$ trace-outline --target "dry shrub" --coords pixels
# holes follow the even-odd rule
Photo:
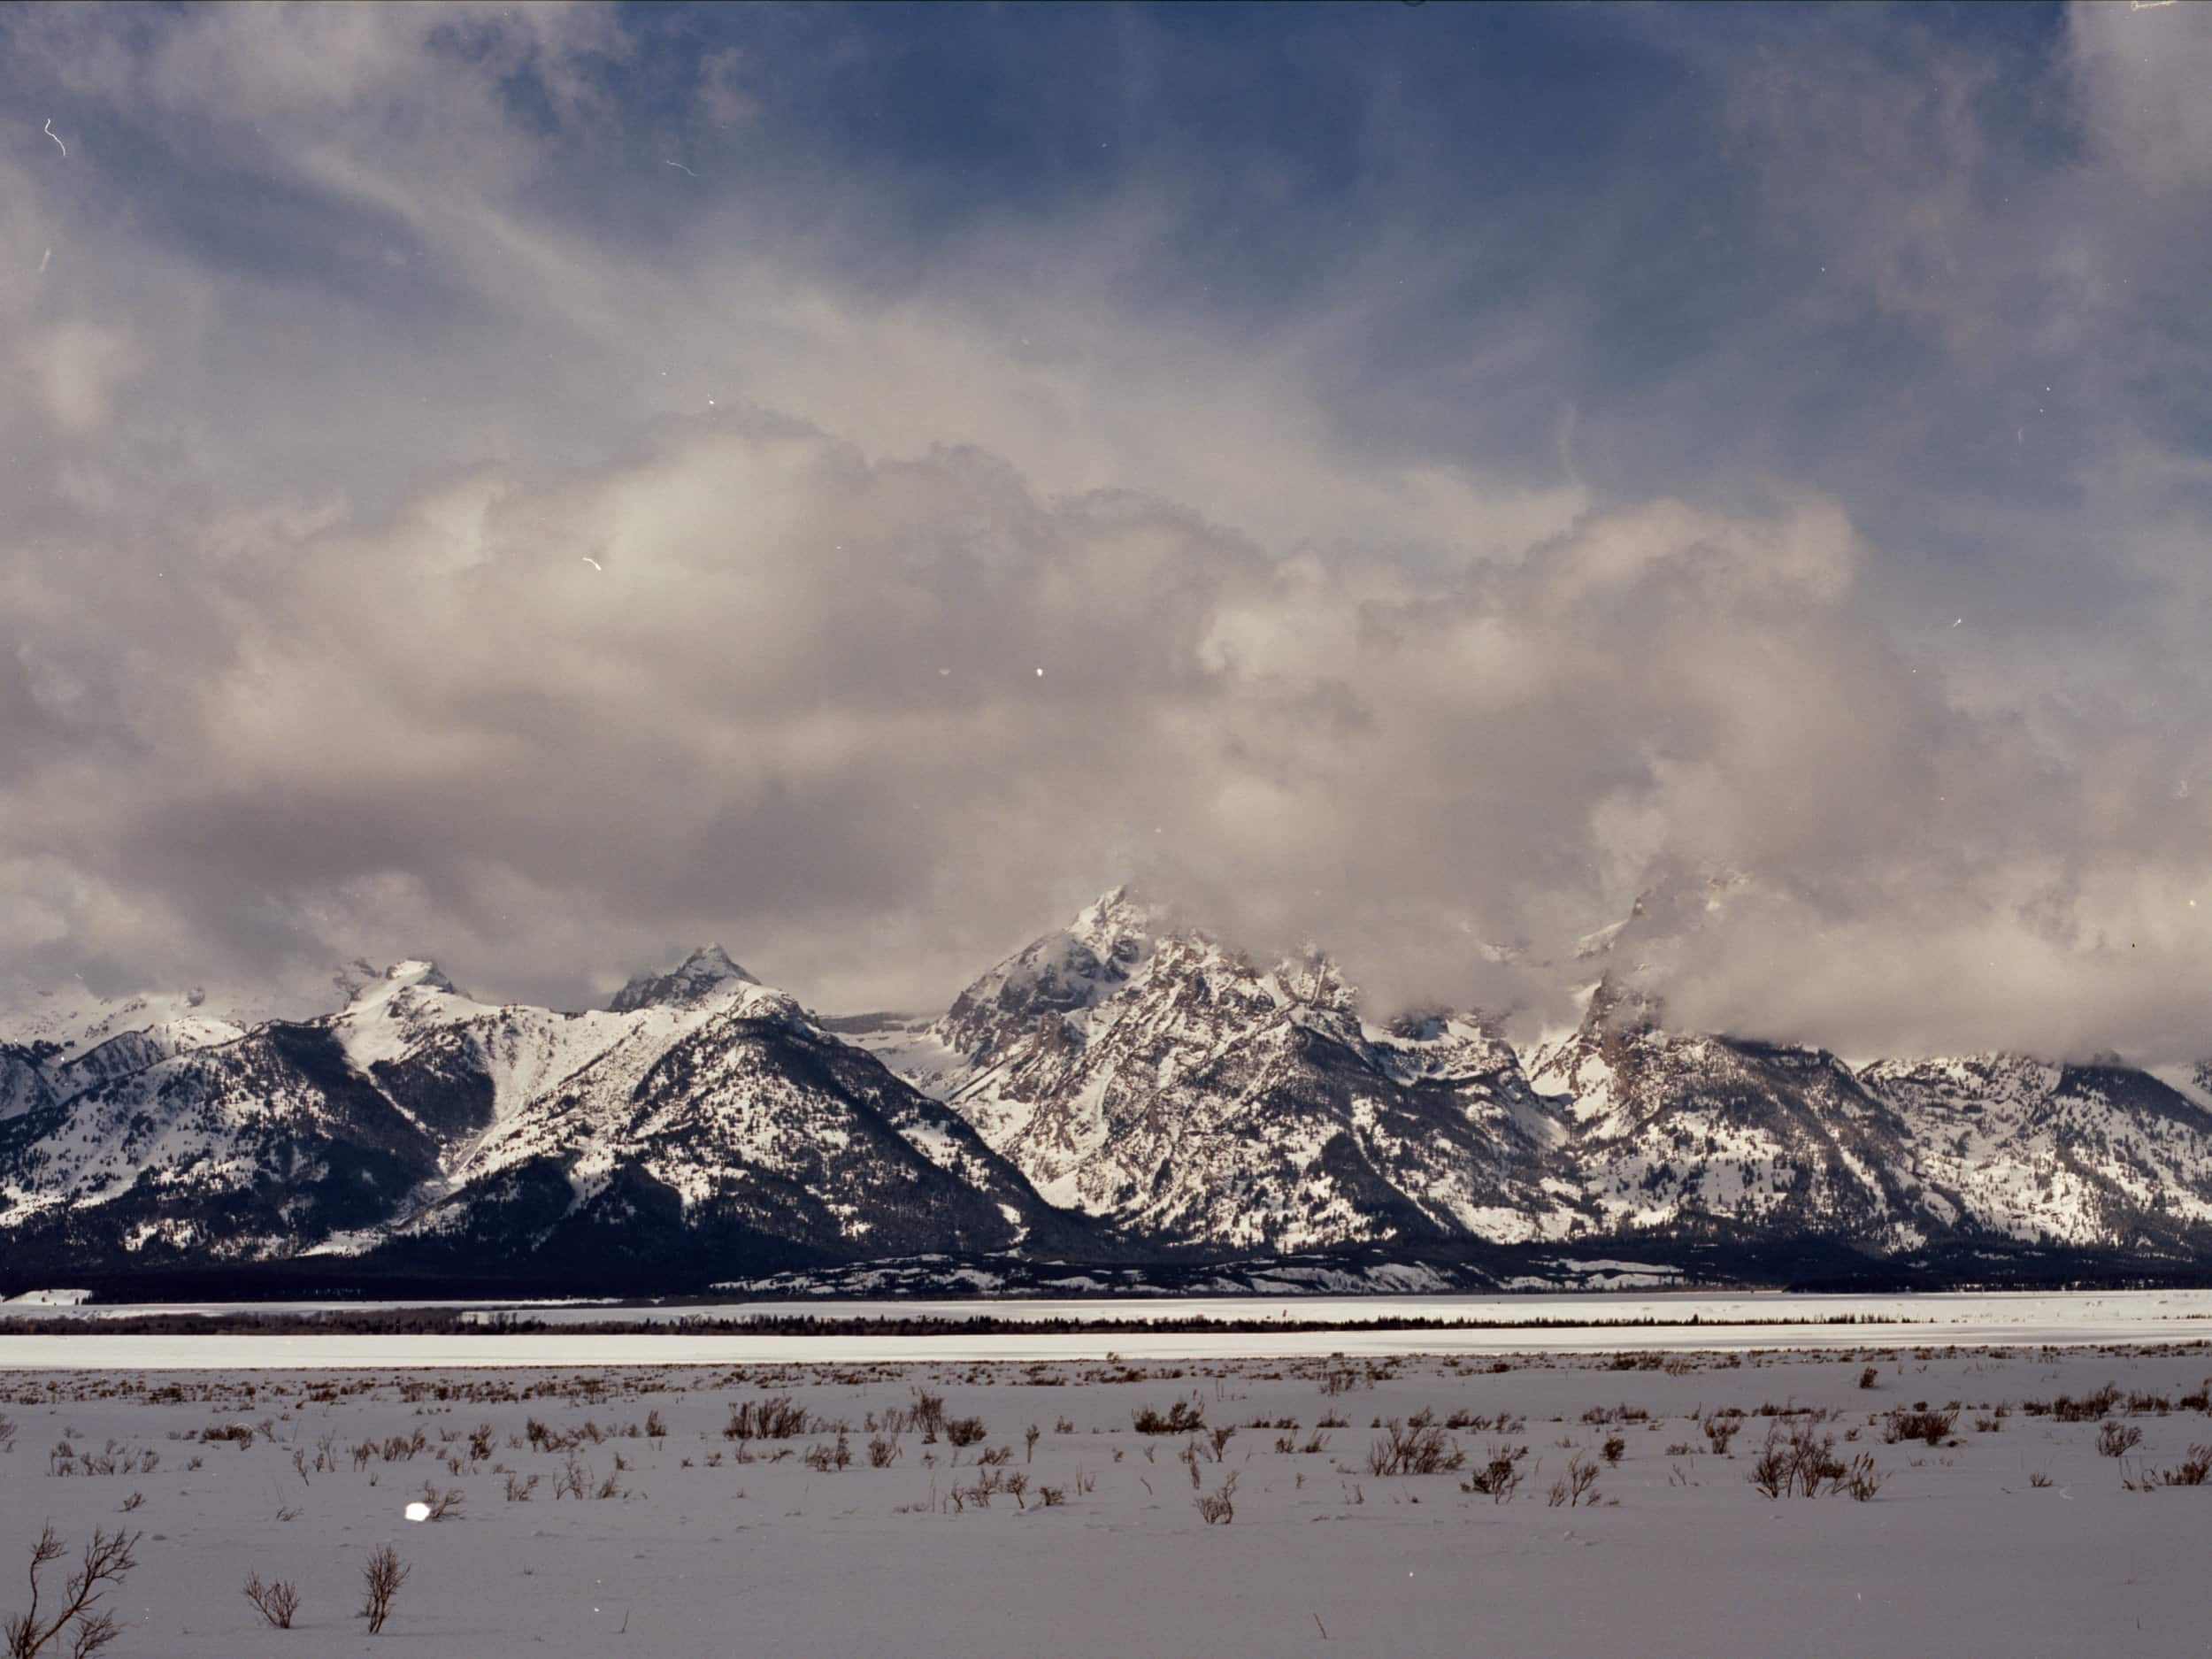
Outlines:
[[[1836,1484],[1855,1501],[1868,1502],[1877,1495],[1889,1476],[1877,1470],[1871,1454],[1862,1454],[1855,1457]]]
[[[63,1651],[58,1641],[66,1630],[70,1659],[87,1659],[119,1636],[122,1629],[111,1612],[100,1605],[112,1587],[117,1586],[137,1564],[133,1551],[142,1533],[96,1530],[83,1549],[78,1568],[65,1583],[61,1605],[50,1613],[42,1612],[42,1578],[44,1568],[67,1552],[59,1536],[49,1523],[34,1546],[28,1567],[30,1605],[27,1612],[11,1616],[0,1632],[6,1644],[8,1659],[34,1659],[51,1647],[57,1655]]]
[[[1895,1444],[1909,1440],[1921,1440],[1932,1447],[1938,1447],[1951,1434],[1958,1416],[1956,1409],[1937,1412],[1917,1406],[1912,1409],[1898,1408],[1888,1412],[1884,1429],[1884,1439],[1886,1443]]]
[[[1233,1471],[1227,1477],[1219,1489],[1212,1494],[1201,1493],[1194,1502],[1203,1521],[1210,1525],[1232,1524],[1234,1517],[1233,1499],[1238,1478]]]
[[[2030,1415],[2048,1415],[2062,1422],[2090,1422],[2104,1418],[2122,1397],[2116,1386],[2108,1383],[2094,1393],[2079,1400],[2062,1394],[2051,1402],[2023,1402],[2023,1409]]]
[[[2101,1455],[2116,1458],[2121,1457],[2139,1445],[2143,1438],[2141,1430],[2138,1427],[2108,1419],[2101,1425],[2096,1440],[2096,1448]]]
[[[440,1522],[458,1512],[465,1504],[465,1495],[462,1487],[449,1487],[442,1492],[434,1484],[426,1482],[421,1499],[428,1509],[427,1520]]]
[[[1809,1423],[1799,1423],[1786,1436],[1778,1421],[1770,1426],[1759,1455],[1746,1478],[1760,1493],[1772,1499],[1793,1494],[1809,1498],[1818,1496],[1824,1486],[1836,1491],[1850,1472],[1833,1455],[1834,1436],[1816,1434]]]
[[[242,1593],[255,1607],[272,1627],[291,1629],[299,1604],[299,1597],[296,1587],[291,1582],[280,1580],[265,1584],[260,1579],[257,1571],[250,1571]]]
[[[1599,1465],[1577,1452],[1571,1455],[1565,1473],[1556,1480],[1548,1493],[1548,1502],[1550,1507],[1576,1507],[1597,1502],[1594,1488],[1600,1471]]]
[[[1383,1425],[1383,1436],[1371,1443],[1369,1463],[1370,1472],[1378,1477],[1431,1475],[1457,1471],[1466,1461],[1455,1441],[1433,1422],[1432,1414],[1425,1410],[1403,1421],[1393,1417]]]
[[[2192,1445],[2186,1460],[2176,1469],[2165,1471],[2161,1477],[2162,1484],[2171,1486],[2194,1486],[2207,1485],[2208,1478],[2212,1478],[2212,1446]]]
[[[913,1392],[914,1403],[911,1415],[914,1425],[921,1430],[926,1444],[933,1444],[943,1429],[946,1403],[942,1395],[929,1394],[916,1386]]]
[[[1203,1402],[1177,1401],[1164,1415],[1151,1406],[1133,1411],[1133,1425],[1136,1432],[1151,1435],[1178,1434],[1200,1432],[1205,1427]]]
[[[1486,1465],[1471,1474],[1463,1485],[1463,1491],[1491,1496],[1494,1502],[1503,1503],[1514,1496],[1523,1478],[1518,1465],[1528,1454],[1528,1447],[1495,1444],[1490,1449]]]
[[[809,1432],[810,1420],[807,1412],[788,1395],[777,1395],[733,1405],[723,1432],[726,1439],[738,1441],[787,1440],[801,1437]]]
[[[850,1466],[853,1457],[847,1432],[840,1429],[834,1441],[819,1443],[809,1448],[802,1459],[808,1466],[818,1472],[841,1471]]]
[[[388,1543],[373,1551],[364,1569],[365,1606],[357,1616],[368,1619],[368,1628],[371,1634],[380,1633],[387,1621],[393,1600],[411,1572],[411,1565],[402,1561]]]

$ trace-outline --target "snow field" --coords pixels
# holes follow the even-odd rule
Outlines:
[[[1851,1349],[1821,1351],[987,1363],[233,1373],[50,1371],[0,1374],[13,1449],[0,1455],[0,1615],[18,1609],[29,1545],[48,1518],[74,1548],[97,1525],[139,1528],[138,1567],[116,1595],[120,1655],[715,1654],[896,1655],[1683,1655],[2201,1653],[2212,1606],[2200,1571],[2212,1489],[2159,1484],[2212,1437],[2202,1402],[2212,1346]],[[1747,1479],[1770,1428],[1832,1437],[1839,1461],[1870,1456],[1880,1484],[1872,1496],[1766,1497]],[[1425,1412],[1455,1471],[1376,1475],[1376,1443]],[[353,1618],[370,1550],[389,1542],[411,1569],[380,1637]],[[250,1571],[299,1587],[296,1628],[270,1628],[239,1592]],[[1520,1484],[1504,1502],[1466,1487],[1471,1472],[1519,1448]],[[1889,1440],[1892,1412],[1957,1413],[1935,1439]],[[1199,1432],[1137,1433],[1135,1417],[1178,1406],[1203,1417]],[[728,1437],[778,1404],[807,1421],[787,1438]],[[2109,1386],[2108,1409],[2063,1421],[2047,1408]],[[1572,1505],[1548,1496],[1572,1465],[1597,1472]],[[2106,1421],[2142,1434],[2124,1457],[2099,1452]],[[458,1493],[444,1520],[409,1523],[403,1508]],[[1210,1525],[1198,1510],[1234,1477],[1232,1518]],[[1712,1424],[1741,1425],[1717,1455]],[[943,1402],[933,1439],[924,1395]]]

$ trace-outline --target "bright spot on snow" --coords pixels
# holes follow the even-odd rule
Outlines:
[[[1037,677],[1043,677],[1045,672],[1041,665],[1035,671]]]
[[[404,1512],[405,1518],[411,1522],[423,1522],[428,1519],[430,1513],[430,1507],[426,1502],[417,1501],[407,1503]]]
[[[603,571],[603,567],[595,560],[588,556],[581,556],[582,561],[592,566],[595,570]]]

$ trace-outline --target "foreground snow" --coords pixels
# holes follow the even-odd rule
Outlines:
[[[1446,1359],[902,1368],[873,1362],[731,1372],[652,1366],[582,1371],[0,1374],[17,1443],[0,1461],[0,1614],[20,1603],[19,1567],[45,1518],[74,1542],[100,1525],[142,1528],[115,1653],[191,1659],[409,1651],[477,1655],[768,1653],[832,1656],[1035,1654],[1679,1655],[2200,1654],[2204,1644],[2200,1550],[2212,1487],[2123,1488],[2212,1439],[2212,1419],[2183,1401],[2202,1390],[2212,1349],[1924,1352],[1860,1343],[1852,1352],[1540,1357],[1469,1365]],[[1522,1489],[1505,1503],[1464,1491],[1462,1474],[1378,1478],[1367,1466],[1376,1422],[1424,1411],[1483,1417],[1449,1438],[1479,1466],[1496,1447],[1527,1446]],[[1745,1478],[1769,1424],[1802,1423],[1872,1458],[1884,1484],[1871,1501],[1762,1497]],[[1201,1520],[1180,1436],[1133,1433],[1132,1413],[1184,1401],[1233,1433],[1219,1459],[1196,1453],[1201,1492],[1237,1478],[1230,1525]],[[776,1442],[724,1438],[732,1407],[774,1393],[848,1428],[851,1467],[808,1467],[805,1453],[836,1444],[827,1424]],[[907,1428],[887,1468],[869,1468],[866,1446],[922,1389],[987,1431],[964,1451]],[[2125,1460],[2097,1454],[2098,1424],[2031,1414],[2030,1406],[2110,1384],[2117,1422],[2144,1435]],[[363,1558],[388,1540],[412,1566],[382,1638],[355,1620]],[[1920,1402],[1962,1404],[1951,1445],[1886,1441],[1883,1414]],[[267,1629],[238,1592],[249,1571],[299,1585],[298,1628]],[[1595,1507],[1551,1507],[1545,1494],[1575,1456],[1596,1463]],[[465,1500],[445,1521],[410,1525],[401,1516],[428,1482]],[[1732,1455],[1715,1455],[1703,1424],[1744,1412]],[[85,1455],[140,1461],[136,1472],[83,1474]],[[975,1486],[1012,1475],[1026,1488],[978,1499]],[[1010,1461],[987,1476],[977,1454],[1004,1447]],[[572,1471],[594,1498],[555,1497]]]

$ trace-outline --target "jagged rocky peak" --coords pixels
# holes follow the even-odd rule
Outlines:
[[[1635,1033],[1659,1027],[1664,1012],[1659,997],[1625,976],[1608,972],[1594,990],[1586,1013],[1585,1026],[1594,1033]]]
[[[434,961],[426,957],[411,957],[396,961],[379,970],[368,959],[357,957],[331,975],[331,982],[348,1005],[388,999],[396,995],[412,990],[460,996],[465,996]]]
[[[423,1018],[442,1018],[472,1005],[472,1001],[428,958],[407,958],[392,964],[357,987],[335,1018],[357,1029],[367,1024],[396,1020],[411,1025]]]
[[[426,988],[450,995],[464,995],[434,962],[426,958],[411,958],[394,963],[386,969],[382,977],[385,981],[397,987]]]
[[[1051,1017],[1076,1013],[1112,997],[1150,957],[1165,921],[1160,910],[1118,885],[1083,909],[1067,926],[1047,934],[987,972],[962,992],[939,1027],[941,1038],[955,1051],[972,1055],[995,1048],[1011,1034]]]
[[[1247,1005],[1256,1019],[1293,1006],[1357,1025],[1359,995],[1335,962],[1313,943],[1273,963],[1258,959],[1198,926],[1166,904],[1118,885],[1102,894],[1064,926],[1038,939],[972,982],[932,1029],[935,1041],[979,1066],[1040,1040],[1056,1048],[1079,1045],[1138,988],[1180,994],[1205,1004],[1222,998]]]
[[[610,1002],[611,1010],[625,1013],[649,1006],[687,1004],[761,982],[733,960],[719,944],[705,944],[695,949],[673,969],[664,973],[641,972],[634,976]]]
[[[1292,1002],[1352,1015],[1357,1012],[1360,1002],[1359,989],[1347,979],[1338,964],[1317,947],[1309,943],[1299,954],[1278,963],[1271,977],[1273,984]],[[1431,1020],[1440,1031],[1451,1017],[1450,1010],[1422,1010],[1411,1016],[1416,1024]]]
[[[999,1004],[1070,1010],[1092,1004],[1126,979],[1150,955],[1164,920],[1160,911],[1118,886],[1085,908],[1066,929],[1042,937],[979,984],[996,980]]]
[[[1147,941],[1164,926],[1165,918],[1162,908],[1137,895],[1125,885],[1118,885],[1107,890],[1079,914],[1067,931],[1069,936],[1087,945],[1102,956],[1115,956],[1132,941]]]
[[[434,961],[425,958],[407,958],[392,964],[355,992],[352,1001],[387,1000],[408,991],[465,996]]]

